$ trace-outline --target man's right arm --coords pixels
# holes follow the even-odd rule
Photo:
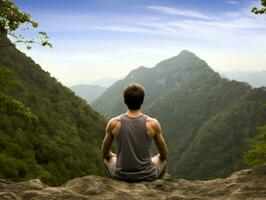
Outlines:
[[[104,158],[108,160],[111,157],[115,155],[111,152],[111,148],[114,136],[113,137],[112,131],[115,125],[114,126],[114,121],[112,118],[108,123],[106,127],[106,132],[102,145],[101,149],[103,157]]]
[[[154,137],[155,143],[158,149],[160,155],[159,157],[161,161],[163,161],[167,159],[168,153],[167,145],[166,144],[163,137],[161,127],[159,122],[155,119],[154,118],[153,125],[153,129],[155,132]]]

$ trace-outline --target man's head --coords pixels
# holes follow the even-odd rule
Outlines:
[[[129,110],[136,110],[140,109],[140,108],[143,103],[145,94],[144,89],[144,87],[139,84],[135,83],[133,83],[131,84],[126,86],[123,92],[124,100],[124,101],[127,106]]]

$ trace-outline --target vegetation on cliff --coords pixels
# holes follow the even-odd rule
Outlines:
[[[0,156],[0,178],[16,180],[23,180],[33,178],[39,178],[45,182],[53,185],[57,185],[75,177],[82,176],[89,174],[95,174],[102,175],[104,172],[100,150],[101,139],[104,133],[105,119],[92,109],[85,101],[78,97],[69,89],[65,87],[53,78],[32,60],[11,45],[4,47],[0,47]],[[5,34],[1,34],[1,40],[5,40],[6,43],[10,42],[7,38]]]

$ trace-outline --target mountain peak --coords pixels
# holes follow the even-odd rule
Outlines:
[[[160,62],[154,67],[158,69],[159,70],[161,70],[163,67],[165,71],[165,68],[170,69],[175,69],[180,68],[178,69],[193,68],[200,68],[208,66],[206,62],[200,58],[195,54],[187,50],[182,50],[178,55],[167,59]]]
[[[185,56],[186,57],[191,56],[189,57],[193,56],[191,57],[197,57],[194,53],[184,49],[184,50],[181,51],[178,55],[178,57],[184,57]]]
[[[142,65],[137,68],[138,69],[146,69],[148,68]]]

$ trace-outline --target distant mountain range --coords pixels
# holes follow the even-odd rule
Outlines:
[[[104,79],[100,79],[90,82],[89,85],[99,85],[99,86],[107,88],[108,87],[115,83],[115,82],[120,79],[115,78],[102,78]]]
[[[84,99],[89,103],[93,102],[96,99],[108,88],[104,87],[101,87],[103,86],[95,85],[81,84],[79,85],[75,85],[70,87],[71,90],[75,92],[76,95]]]
[[[266,71],[226,71],[224,72],[220,72],[221,76],[232,80],[236,80],[249,83],[251,86],[255,87],[259,87],[266,86]]]
[[[123,79],[116,82],[110,87],[97,99],[91,105],[108,119],[126,111],[126,107],[123,102],[122,91],[127,84],[134,82],[140,83],[145,87],[146,93],[145,101],[143,107],[144,112],[158,119],[161,123],[165,137],[169,150],[168,170],[171,175],[176,177],[190,179],[209,179],[219,177],[225,177],[235,171],[246,167],[242,161],[242,157],[248,146],[249,139],[257,135],[257,127],[266,124],[266,92],[264,88],[257,89],[253,89],[246,83],[224,79],[210,68],[207,63],[189,51],[184,50],[177,56],[170,58],[159,63],[153,68],[140,67],[132,71]]]
[[[101,79],[94,81],[89,84],[81,84],[70,86],[70,89],[75,92],[76,95],[84,99],[89,103],[91,103],[99,97],[104,91],[118,80],[119,79],[113,78],[107,78],[105,79]],[[249,84],[253,87],[261,87],[266,86],[266,71],[224,71],[218,73],[224,78],[226,78],[230,80],[234,80],[248,83]]]
[[[68,87],[73,91],[74,91],[76,95],[84,99],[89,103],[91,103],[95,100],[110,86],[118,80],[119,79],[113,78],[103,78],[105,79],[100,79],[93,81],[88,84],[79,84]]]

